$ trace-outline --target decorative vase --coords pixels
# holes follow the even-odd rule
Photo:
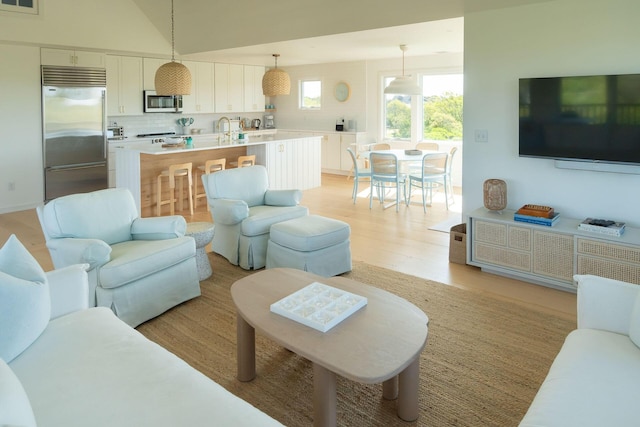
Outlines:
[[[501,211],[505,209],[507,205],[507,188],[505,180],[495,179],[489,179],[484,182],[483,187],[484,205],[486,209],[493,211]]]

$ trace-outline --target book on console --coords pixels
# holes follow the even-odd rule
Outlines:
[[[619,237],[624,233],[625,227],[625,223],[608,220],[596,219],[591,218],[587,218],[578,225],[578,229],[590,232],[593,232],[613,236]]]
[[[525,215],[517,213],[514,214],[514,220],[517,221],[546,226],[552,226],[556,223],[559,218],[560,213],[555,212],[552,217],[548,218],[536,216],[529,215]]]

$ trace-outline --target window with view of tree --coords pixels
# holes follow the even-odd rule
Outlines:
[[[416,140],[441,140],[462,139],[463,74],[447,74],[445,75],[423,75],[421,79],[423,91],[422,99],[412,104],[412,96],[402,95],[384,95],[385,99],[384,111],[385,119],[384,139]],[[385,77],[385,87],[389,84],[393,77]],[[415,137],[412,137],[412,131],[415,127]]]
[[[34,14],[38,14],[38,0],[0,0],[0,11],[6,11],[13,12]]]
[[[304,109],[319,110],[321,107],[321,98],[322,86],[321,81],[317,80],[304,80],[300,82],[300,98],[299,103],[300,109]]]

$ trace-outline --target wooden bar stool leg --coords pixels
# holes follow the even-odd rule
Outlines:
[[[193,170],[189,169],[187,175],[188,186],[188,190],[190,214],[193,215],[194,213],[194,208],[193,193],[192,188],[193,190],[193,182],[192,171]]]
[[[184,203],[183,205],[184,199],[184,177],[180,176],[182,177],[179,177],[179,193],[178,191],[179,196],[178,205],[181,213],[184,209]]]
[[[156,212],[156,216],[161,216],[161,207],[162,203],[161,194],[161,183],[162,177],[160,174],[157,179],[157,190],[156,194],[157,202]]]

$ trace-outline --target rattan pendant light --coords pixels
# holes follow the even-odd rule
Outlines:
[[[386,94],[413,95],[422,95],[422,90],[419,86],[414,83],[412,77],[404,75],[404,54],[408,47],[404,44],[399,46],[403,53],[402,62],[402,76],[395,78],[384,90],[385,95]]]
[[[171,62],[166,63],[159,67],[155,75],[155,90],[158,95],[189,95],[191,92],[191,75],[189,69],[184,65],[175,61],[174,23],[174,2],[171,0],[171,31],[172,53]]]
[[[290,93],[290,76],[283,70],[277,68],[277,58],[281,55],[277,54],[272,54],[275,58],[275,67],[267,71],[263,76],[262,83],[263,94],[266,96],[289,95]]]

